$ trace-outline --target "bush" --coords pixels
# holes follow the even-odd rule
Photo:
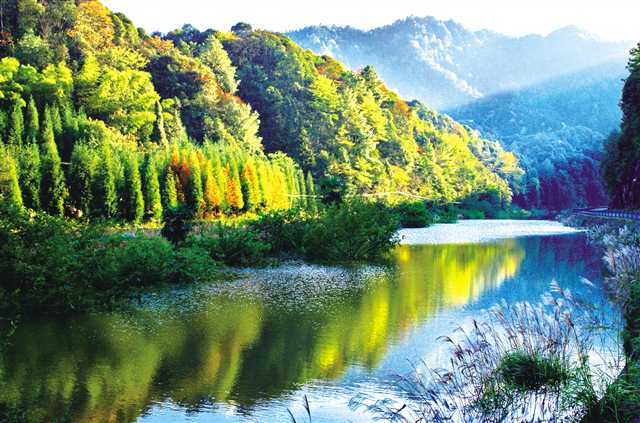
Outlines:
[[[398,217],[388,208],[380,204],[374,204],[356,201],[344,203],[340,206],[330,206],[320,218],[309,225],[304,237],[304,253],[308,258],[335,261],[364,260],[373,260],[378,259],[396,245],[398,241],[395,233],[399,227]]]
[[[164,225],[161,231],[162,236],[177,246],[184,242],[192,228],[191,222],[193,218],[192,212],[187,208],[183,206],[179,206],[177,207],[169,208],[164,212],[163,219]]]
[[[200,239],[192,239],[191,244],[205,251],[214,260],[219,261],[232,266],[248,266],[258,264],[264,261],[266,255],[271,249],[271,245],[261,240],[257,233],[248,228],[226,227],[219,223],[216,229],[205,232]]]
[[[405,228],[422,228],[433,224],[434,217],[430,211],[425,206],[423,202],[415,202],[413,203],[402,203],[395,208],[395,212],[399,215],[400,225]]]
[[[497,372],[504,382],[515,389],[523,392],[530,391],[536,391],[544,387],[560,386],[570,378],[569,372],[564,367],[560,359],[554,358],[546,358],[536,354],[529,354],[521,352],[513,352],[504,356],[498,365]]]
[[[270,245],[272,253],[276,254],[285,253],[301,253],[304,249],[304,237],[310,223],[311,219],[306,216],[303,211],[295,209],[284,211],[275,211],[265,215],[250,225],[251,230],[258,234],[264,241]]]

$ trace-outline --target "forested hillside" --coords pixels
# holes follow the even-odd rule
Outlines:
[[[618,208],[627,208],[640,209],[640,43],[632,50],[628,65],[629,74],[624,85],[621,105],[623,116],[620,132],[611,135],[607,141],[603,163],[603,172],[613,207]]]
[[[506,150],[516,154],[527,174],[523,190],[513,198],[516,203],[527,208],[561,209],[579,206],[605,204],[607,200],[599,169],[605,138],[618,126],[621,117],[618,105],[629,43],[605,42],[574,27],[563,28],[544,37],[536,35],[514,38],[486,31],[471,31],[452,21],[443,22],[432,18],[410,17],[387,26],[368,31],[336,27],[309,27],[289,34],[294,40],[318,53],[329,54],[354,68],[372,64],[378,69],[384,81],[406,96],[412,96],[441,108],[462,123],[480,131],[482,137],[499,140]]]
[[[515,153],[526,170],[526,194],[515,197],[515,201],[525,207],[562,208],[590,205],[602,205],[607,203],[607,196],[599,169],[606,138],[620,124],[621,114],[618,104],[626,72],[623,64],[617,61],[560,77],[529,87],[496,95],[447,111],[458,120],[479,130],[483,135],[500,140],[506,149]]]
[[[109,10],[97,1],[60,1],[14,0],[0,3],[0,135],[2,139],[0,192],[13,203],[57,215],[86,216],[134,222],[157,221],[165,209],[183,203],[199,218],[292,207],[314,207],[316,188],[339,189],[348,194],[373,194],[402,190],[438,201],[453,201],[474,197],[491,200],[497,206],[509,204],[513,187],[518,190],[522,171],[513,155],[418,103],[407,103],[382,83],[371,66],[356,72],[346,70],[339,62],[301,49],[287,37],[238,24],[230,32],[198,31],[189,25],[167,34],[147,34],[123,15]]]

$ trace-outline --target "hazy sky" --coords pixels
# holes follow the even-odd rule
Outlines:
[[[277,31],[285,31],[315,24],[351,25],[358,28],[367,29],[388,24],[399,18],[411,15],[420,16],[430,15],[444,20],[453,19],[472,29],[487,29],[511,35],[524,35],[530,33],[546,34],[563,26],[575,25],[606,39],[640,40],[640,0],[385,0],[208,0],[102,0],[106,5],[115,11],[123,12],[148,31],[168,31],[188,22],[201,29],[212,28],[225,31],[240,20],[259,28]]]

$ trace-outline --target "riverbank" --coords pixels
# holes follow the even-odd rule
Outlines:
[[[603,423],[636,422],[640,417],[640,226],[637,222],[621,220],[613,220],[596,216],[582,215],[574,215],[564,221],[568,224],[577,227],[588,228],[591,240],[606,247],[604,259],[609,273],[606,282],[614,301],[621,306],[625,323],[622,336],[626,363],[618,378],[609,386],[601,400],[591,408],[583,420],[584,423]]]

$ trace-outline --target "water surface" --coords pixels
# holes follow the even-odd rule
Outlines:
[[[409,360],[436,363],[444,359],[443,345],[435,339],[466,323],[500,300],[537,302],[553,280],[579,294],[589,295],[593,302],[602,300],[600,292],[587,292],[580,278],[585,277],[597,283],[601,278],[600,253],[588,245],[582,233],[501,239],[480,243],[399,246],[391,266],[326,267],[294,263],[276,268],[242,271],[239,279],[217,286],[203,286],[147,296],[135,312],[90,315],[68,319],[27,320],[17,328],[10,344],[0,356],[0,415],[9,421],[50,422],[254,422],[289,421],[287,407],[302,419],[301,397],[308,395],[315,422],[344,421],[370,421],[368,416],[352,413],[345,403],[360,391],[376,395],[396,395],[387,383],[389,376],[410,370]],[[499,221],[491,225],[497,232],[506,230]],[[459,225],[448,225],[458,231]]]

